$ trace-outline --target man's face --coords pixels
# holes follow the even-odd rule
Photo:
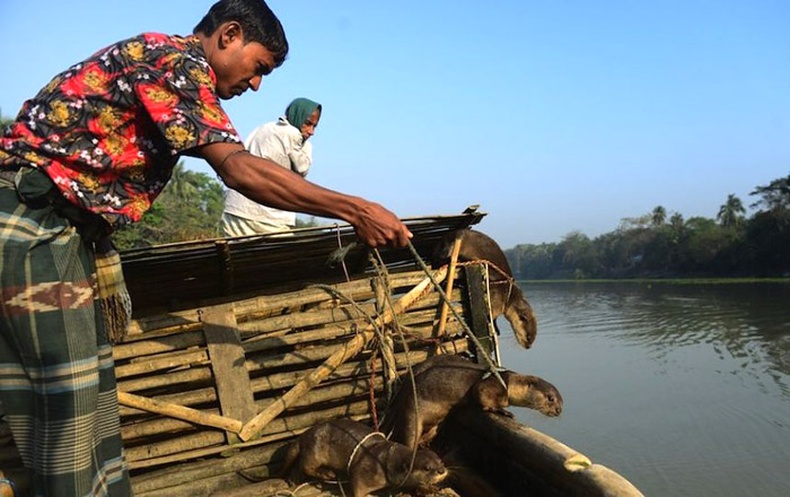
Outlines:
[[[250,88],[256,92],[261,84],[263,76],[268,75],[274,69],[274,58],[271,52],[261,44],[256,42],[244,43],[242,37],[237,36],[224,45],[222,49],[211,63],[217,77],[217,93],[221,99],[229,99],[240,95]]]
[[[301,128],[301,131],[303,139],[306,140],[313,136],[318,125],[320,118],[320,113],[319,109],[315,109],[311,114],[305,121]]]

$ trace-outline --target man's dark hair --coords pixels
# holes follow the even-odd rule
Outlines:
[[[263,0],[220,0],[214,4],[200,22],[193,28],[193,33],[202,33],[210,37],[222,23],[233,21],[239,22],[242,29],[245,43],[258,42],[270,51],[274,57],[275,67],[279,67],[284,61],[287,55],[289,47],[283,28],[279,20]]]

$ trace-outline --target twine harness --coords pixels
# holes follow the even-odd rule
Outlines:
[[[347,474],[350,474],[351,467],[357,453],[366,441],[370,439],[375,436],[379,436],[386,441],[387,440],[386,436],[382,433],[378,431],[373,431],[361,439],[356,445],[352,451],[348,461],[346,470]]]

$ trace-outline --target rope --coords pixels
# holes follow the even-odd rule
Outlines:
[[[353,242],[344,248],[341,241],[339,225],[338,224],[334,224],[338,246],[338,252],[337,258],[340,262],[346,278],[347,283],[350,279],[346,264],[345,263],[345,256],[351,248],[357,244]]]
[[[369,262],[375,267],[378,278],[374,280],[375,286],[376,311],[380,313],[384,312],[388,305],[391,310],[393,307],[391,299],[392,291],[389,275],[386,267],[381,260],[380,254],[376,251],[368,254]],[[385,391],[388,401],[392,396],[392,385],[397,378],[397,366],[394,354],[394,345],[391,331],[388,333],[386,328],[379,336],[379,351],[381,355],[383,366],[383,376],[385,383]],[[401,325],[397,315],[393,314],[393,320],[388,330],[396,326],[400,329]]]
[[[372,421],[374,430],[378,431],[379,427],[378,415],[377,411],[375,393],[375,376],[376,372],[375,363],[375,356],[380,352],[375,352],[371,357],[370,366],[371,364],[371,371],[369,381],[369,400],[371,408]]]
[[[297,497],[297,493],[304,487],[305,487],[311,484],[308,481],[299,485],[292,490],[285,489],[276,491],[273,497]]]
[[[381,333],[381,329],[376,322],[375,318],[363,310],[360,305],[355,301],[336,288],[325,284],[313,284],[306,287],[324,290],[348,304],[349,304],[372,325],[377,333]]]
[[[410,381],[416,414],[419,419],[419,405],[414,375],[410,358],[410,350],[398,318],[394,316],[392,324],[397,331],[405,352],[407,371]],[[412,453],[408,470],[401,481],[395,486],[398,488],[402,487],[412,473],[416,459],[416,455],[418,444],[415,444]],[[375,259],[372,259],[377,271],[383,271],[386,275],[386,267],[380,254],[377,249],[374,249]],[[384,294],[388,304],[392,309],[393,305],[390,296],[391,292]],[[428,271],[427,272],[431,277],[432,283],[437,284]],[[417,432],[417,426],[415,423],[415,439]]]
[[[452,305],[450,299],[433,276],[412,243],[408,240],[408,247],[415,259],[438,292],[443,302],[461,325],[468,337],[481,353],[490,371],[506,389],[508,387],[499,373],[500,369],[487,354],[483,354],[483,347],[466,322]],[[416,415],[419,416],[419,408],[415,380],[411,363],[409,358],[410,354],[408,344],[397,316],[392,319],[392,326],[397,331],[405,352],[407,367],[415,403]],[[344,295],[336,289],[327,285],[313,285],[314,287],[321,288],[338,296],[353,306],[373,324],[375,333],[379,339],[379,345],[383,348],[385,341],[385,332],[375,324],[375,319],[363,311],[354,300]],[[384,294],[387,303],[392,309],[391,293],[386,266],[378,250],[373,248],[373,254],[370,258],[378,276],[387,288]],[[354,448],[347,464],[347,468],[349,472],[353,460],[362,444],[374,435],[380,435],[386,439],[385,435],[378,431],[374,431],[362,439]],[[509,300],[513,285],[513,279],[499,267],[489,261],[481,261],[493,267],[504,276],[509,286],[507,295]],[[338,230],[339,257],[348,278],[344,258],[350,246],[342,247]],[[417,444],[413,450],[409,469],[403,479],[398,485],[400,488],[412,472],[416,458]],[[371,398],[371,403],[375,412],[375,399]],[[458,264],[466,265],[472,262]]]
[[[495,269],[505,280],[492,281],[488,280],[490,285],[497,285],[508,284],[508,291],[504,302],[507,303],[511,296],[513,287],[515,286],[515,279],[505,271],[489,260],[483,259],[474,259],[476,260],[458,263],[459,266],[473,265],[483,263]]]
[[[352,451],[348,461],[346,470],[347,474],[350,474],[350,470],[354,459],[357,453],[364,443],[374,436],[381,436],[386,441],[386,436],[382,433],[378,431],[373,431],[361,439],[356,445]]]
[[[449,303],[450,300],[440,285],[435,279],[417,251],[409,239],[408,247],[416,260],[444,301]],[[461,317],[455,309],[450,305],[449,307],[454,316],[462,326],[468,337],[472,341],[479,351],[484,351],[482,345],[467,324]],[[492,373],[499,381],[507,389],[507,385],[498,371],[499,367],[491,359],[487,354],[478,354],[483,357]]]
[[[376,270],[379,280],[382,281],[386,291],[381,292],[383,296],[380,312],[383,312],[388,305],[391,310],[394,307],[391,299],[392,292],[388,272],[379,252],[376,248],[369,257],[371,263]],[[390,331],[388,341],[388,334],[383,331],[378,337],[379,343],[379,351],[386,368],[383,372],[385,382],[385,386],[390,387],[387,382],[387,376],[390,376],[390,382],[397,378],[397,368],[392,349],[387,345],[392,342],[391,338],[392,332]],[[402,335],[401,326],[398,315],[394,312],[390,330],[395,329]],[[378,418],[375,406],[375,399],[373,399],[373,406],[375,422],[374,426],[378,430]],[[408,353],[409,355],[408,346],[404,346],[407,363],[409,362]]]

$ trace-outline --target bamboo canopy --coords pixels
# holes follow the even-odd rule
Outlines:
[[[196,307],[196,303],[236,300],[244,296],[269,295],[305,287],[309,282],[332,284],[356,277],[371,272],[367,248],[356,244],[356,237],[349,224],[292,230],[288,235],[270,234],[171,244],[126,251],[121,255],[127,286],[132,296],[136,317]],[[414,234],[412,244],[424,259],[429,259],[439,240],[450,231],[462,229],[478,223],[486,215],[473,208],[460,215],[405,218],[404,222]],[[413,259],[407,248],[379,250],[389,271],[415,267]],[[345,249],[344,268],[336,259],[339,249]]]

